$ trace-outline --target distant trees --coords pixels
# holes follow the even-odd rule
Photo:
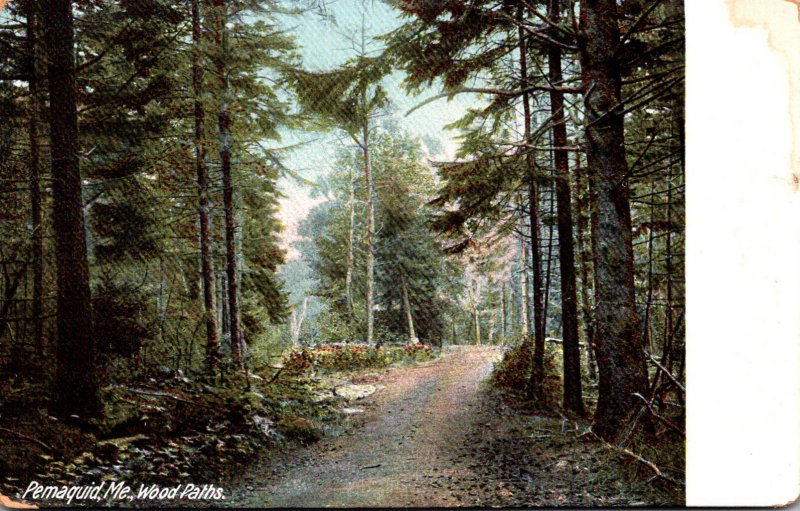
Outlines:
[[[342,130],[346,135],[361,151],[363,163],[361,167],[366,188],[366,308],[366,340],[369,345],[375,342],[375,232],[374,173],[372,163],[372,140],[375,129],[375,117],[387,103],[386,91],[379,82],[391,71],[385,59],[368,57],[364,31],[362,27],[362,38],[358,56],[341,68],[322,72],[312,72],[300,70],[290,70],[286,75],[297,96],[301,108],[324,128]],[[348,271],[352,277],[352,255],[349,255]],[[352,235],[348,244],[352,245]],[[348,285],[348,294],[352,290]]]
[[[375,240],[375,260],[377,341],[418,339],[425,344],[439,345],[446,334],[445,316],[449,308],[441,296],[456,272],[427,228],[428,213],[424,203],[432,185],[432,173],[421,164],[421,153],[417,144],[406,136],[388,130],[376,130],[372,144],[372,168],[374,173],[375,215],[377,236]],[[356,228],[354,237],[353,286],[351,297],[347,296],[348,261],[347,257],[351,215],[347,207],[351,200],[351,174],[360,174],[365,163],[358,147],[354,150],[342,150],[337,172],[328,180],[326,194],[329,199],[315,208],[301,226],[301,234],[313,241],[303,247],[303,254],[320,278],[315,293],[327,300],[328,309],[318,321],[326,339],[347,342],[359,339],[365,332],[368,292],[367,288],[369,247],[364,228],[367,190],[365,184],[354,188]],[[349,305],[352,297],[354,310]]]

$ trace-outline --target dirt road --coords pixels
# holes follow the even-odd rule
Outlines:
[[[480,415],[473,413],[472,407],[480,406],[478,395],[480,385],[490,374],[493,364],[502,354],[502,348],[476,346],[452,348],[436,360],[411,367],[396,368],[381,376],[377,384],[379,391],[357,404],[367,410],[358,417],[358,424],[342,437],[322,443],[312,448],[294,464],[272,476],[264,474],[264,479],[251,475],[250,489],[232,497],[228,504],[250,507],[376,507],[417,506],[429,507],[470,505],[447,488],[447,481],[457,481],[460,488],[469,482],[475,483],[480,479],[473,469],[454,455],[454,447],[463,445],[467,433],[481,426],[474,423]]]

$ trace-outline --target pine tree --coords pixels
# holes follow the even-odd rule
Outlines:
[[[407,137],[389,130],[376,133],[373,142],[373,168],[375,173],[376,219],[379,234],[375,245],[377,322],[376,335],[379,339],[410,339],[412,331],[422,343],[439,345],[445,335],[445,316],[451,307],[440,298],[446,288],[452,287],[455,273],[428,227],[428,215],[424,202],[432,183],[431,171],[420,164],[421,155],[418,145]],[[302,225],[301,234],[314,240],[312,245],[303,248],[304,257],[320,277],[316,293],[327,301],[329,310],[322,316],[322,330],[334,340],[351,340],[353,336],[363,333],[367,299],[365,286],[358,285],[367,266],[367,250],[355,250],[353,266],[355,275],[353,293],[355,312],[351,311],[346,291],[348,238],[350,231],[350,213],[346,206],[350,199],[350,177],[354,172],[361,173],[363,164],[361,151],[344,151],[338,163],[338,171],[327,180],[329,200],[316,207]],[[366,208],[366,188],[362,186],[355,190],[356,216],[362,219],[361,210]],[[366,246],[365,233],[358,228],[354,246]]]
[[[565,408],[581,415],[585,414],[582,395],[580,347],[579,346],[577,300],[572,211],[572,197],[569,175],[568,137],[567,132],[564,94],[556,89],[549,92],[552,122],[553,126],[552,131],[553,155],[557,203],[559,254],[561,274],[562,320],[564,381],[563,388],[563,402]],[[562,62],[562,49],[556,45],[549,45],[547,50],[549,80],[551,84],[561,85],[563,81]],[[555,24],[560,23],[562,6],[560,0],[550,0],[548,7],[548,18]]]
[[[387,105],[386,93],[380,82],[389,71],[389,66],[384,59],[367,57],[362,29],[362,45],[359,56],[339,69],[322,72],[291,70],[287,72],[287,77],[297,95],[301,107],[309,114],[322,121],[324,127],[341,129],[361,150],[363,162],[362,168],[367,192],[366,203],[366,269],[367,323],[366,340],[368,344],[375,344],[374,324],[375,294],[375,223],[374,174],[372,166],[371,143],[375,128],[374,119],[378,112]]]
[[[638,405],[635,393],[645,395],[648,382],[642,338],[635,298],[630,202],[622,109],[620,64],[616,50],[620,40],[617,9],[615,0],[589,0],[581,2],[580,37],[581,70],[585,104],[587,156],[593,190],[592,219],[592,232],[595,239],[596,346],[600,383],[600,393],[592,430],[602,437],[612,440],[620,433],[630,414]]]
[[[56,412],[63,416],[77,415],[85,419],[99,414],[99,405],[96,375],[94,338],[92,334],[89,271],[84,224],[81,177],[79,157],[77,102],[73,43],[74,39],[72,6],[69,0],[55,0],[42,6],[48,61],[48,76],[50,107],[50,127],[54,207],[53,213],[56,238],[58,287],[57,376],[55,382]]]
[[[192,86],[194,97],[194,138],[198,195],[199,244],[200,248],[201,275],[206,334],[206,346],[205,363],[208,371],[213,372],[219,364],[219,332],[217,322],[216,289],[213,255],[211,251],[211,234],[213,227],[211,223],[209,194],[208,171],[206,163],[206,136],[205,132],[206,116],[202,95],[206,89],[204,81],[201,45],[204,41],[202,23],[201,0],[191,0],[192,38]]]

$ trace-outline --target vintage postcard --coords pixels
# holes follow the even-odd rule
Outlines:
[[[686,5],[680,0],[431,1],[427,0],[0,0],[0,507],[475,508],[783,505],[798,497],[798,227],[800,91],[799,3],[785,0],[716,0]]]

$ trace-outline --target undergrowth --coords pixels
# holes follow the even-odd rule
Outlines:
[[[417,343],[409,343],[404,345],[374,346],[359,344],[331,345],[324,345],[314,348],[309,348],[291,352],[286,358],[284,364],[284,369],[292,374],[300,374],[309,370],[328,372],[339,371],[351,371],[375,368],[384,368],[394,363],[401,362],[419,362],[432,359],[435,355],[431,347]]]
[[[500,401],[521,415],[521,419],[537,424],[535,437],[545,440],[544,445],[539,441],[536,448],[556,451],[550,455],[569,462],[571,466],[583,466],[579,454],[587,449],[592,453],[592,488],[615,487],[619,490],[618,502],[641,506],[643,497],[647,503],[678,505],[685,501],[685,438],[678,430],[685,430],[683,414],[679,410],[672,413],[662,410],[662,419],[667,419],[673,426],[667,427],[660,418],[650,417],[647,410],[642,409],[629,426],[631,432],[620,446],[605,442],[591,433],[591,421],[582,417],[575,417],[560,407],[562,387],[561,354],[559,349],[547,345],[545,353],[545,380],[542,385],[543,392],[539,399],[533,399],[529,392],[531,380],[533,344],[527,338],[506,352],[501,361],[496,364],[490,382],[490,389]],[[590,413],[596,402],[596,385],[589,385],[584,380],[584,388],[588,388],[587,404]],[[554,420],[546,432],[541,424],[550,419]],[[553,443],[554,438],[562,438],[564,445]]]
[[[544,379],[539,383],[540,395],[534,395],[532,391],[534,383],[532,379],[533,369],[533,340],[529,337],[504,353],[503,358],[495,365],[491,382],[494,386],[508,393],[511,398],[520,404],[540,409],[551,409],[557,405],[560,399],[561,378],[557,365],[557,353],[549,346],[545,346],[544,359]]]
[[[373,347],[356,345],[328,346],[289,352],[278,367],[265,366],[248,373],[227,367],[215,378],[200,372],[170,370],[164,367],[131,379],[126,373],[108,381],[101,391],[102,417],[78,426],[49,416],[44,409],[32,409],[13,397],[33,395],[34,391],[18,382],[6,382],[8,399],[0,403],[0,494],[16,495],[24,482],[32,479],[70,484],[86,484],[99,480],[124,480],[131,484],[174,484],[190,476],[211,480],[233,474],[265,451],[312,443],[327,435],[341,431],[344,415],[340,409],[346,403],[329,387],[343,382],[336,374],[374,368],[384,368],[394,363],[428,360],[434,356],[430,347],[411,344],[399,346]],[[335,377],[318,378],[321,372]],[[37,395],[46,391],[42,385]],[[56,506],[60,502],[42,503]]]

